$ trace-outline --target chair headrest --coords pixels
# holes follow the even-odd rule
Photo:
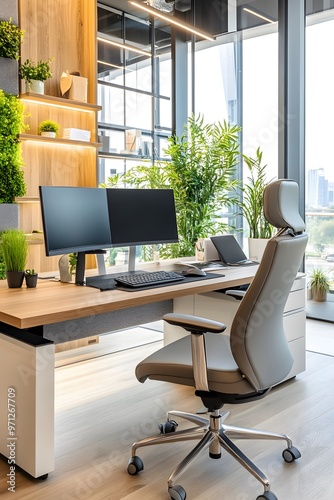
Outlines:
[[[267,185],[264,191],[263,206],[264,215],[268,222],[278,229],[291,228],[296,234],[305,230],[305,224],[299,213],[298,202],[299,204],[299,189],[298,185],[295,181],[288,179],[280,179],[272,182]]]

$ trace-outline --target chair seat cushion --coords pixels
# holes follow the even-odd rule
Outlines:
[[[157,351],[139,363],[136,368],[136,376],[139,381],[143,382],[148,378],[155,380],[161,380],[195,387],[193,375],[191,348],[191,335],[187,335],[181,339],[166,346]],[[255,390],[243,376],[234,360],[233,356],[230,349],[230,343],[229,336],[221,334],[206,334],[205,336],[209,390],[230,394],[247,394]]]

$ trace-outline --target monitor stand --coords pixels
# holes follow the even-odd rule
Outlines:
[[[77,256],[76,269],[75,280],[75,284],[79,286],[85,286],[85,258],[86,254],[94,254],[97,256],[98,270],[99,274],[106,274],[105,266],[103,256],[107,251],[100,249],[84,252],[78,252]],[[101,266],[103,261],[103,267]]]
[[[129,249],[128,268],[128,272],[131,273],[135,272],[135,264],[136,250],[136,246],[134,245],[135,246],[130,246]]]

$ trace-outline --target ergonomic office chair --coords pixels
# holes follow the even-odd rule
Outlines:
[[[181,326],[191,334],[164,347],[143,360],[136,368],[136,376],[141,383],[148,378],[196,387],[195,394],[200,398],[210,414],[209,419],[196,415],[175,411],[167,412],[167,423],[159,425],[163,434],[134,443],[128,467],[128,473],[134,475],[143,469],[143,462],[136,454],[137,448],[176,441],[199,439],[199,443],[182,461],[171,474],[168,480],[168,490],[172,499],[183,500],[187,497],[185,490],[174,482],[200,451],[208,446],[210,458],[220,458],[221,447],[227,451],[263,485],[264,491],[256,500],[277,500],[276,495],[271,491],[268,479],[230,439],[273,439],[286,441],[287,447],[282,454],[285,462],[292,462],[301,456],[287,435],[226,425],[223,422],[230,412],[219,412],[225,403],[234,404],[244,403],[265,397],[272,386],[281,382],[290,372],[293,361],[285,336],[283,325],[283,312],[288,295],[301,263],[307,242],[307,236],[304,232],[305,225],[298,211],[298,185],[293,180],[277,180],[267,186],[264,193],[264,214],[267,220],[279,230],[275,236],[268,241],[264,255],[254,278],[240,303],[231,326],[230,337],[221,334],[225,328],[224,324],[193,316],[172,313],[164,315],[164,320],[173,325]],[[177,424],[171,417],[182,417],[197,425],[187,430],[175,431]]]

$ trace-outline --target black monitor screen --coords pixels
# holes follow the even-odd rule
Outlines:
[[[99,188],[40,186],[40,195],[46,254],[48,256],[96,250],[111,247],[110,230],[106,190]]]
[[[172,189],[107,189],[112,246],[130,246],[139,245],[177,242],[178,240],[174,195]]]

